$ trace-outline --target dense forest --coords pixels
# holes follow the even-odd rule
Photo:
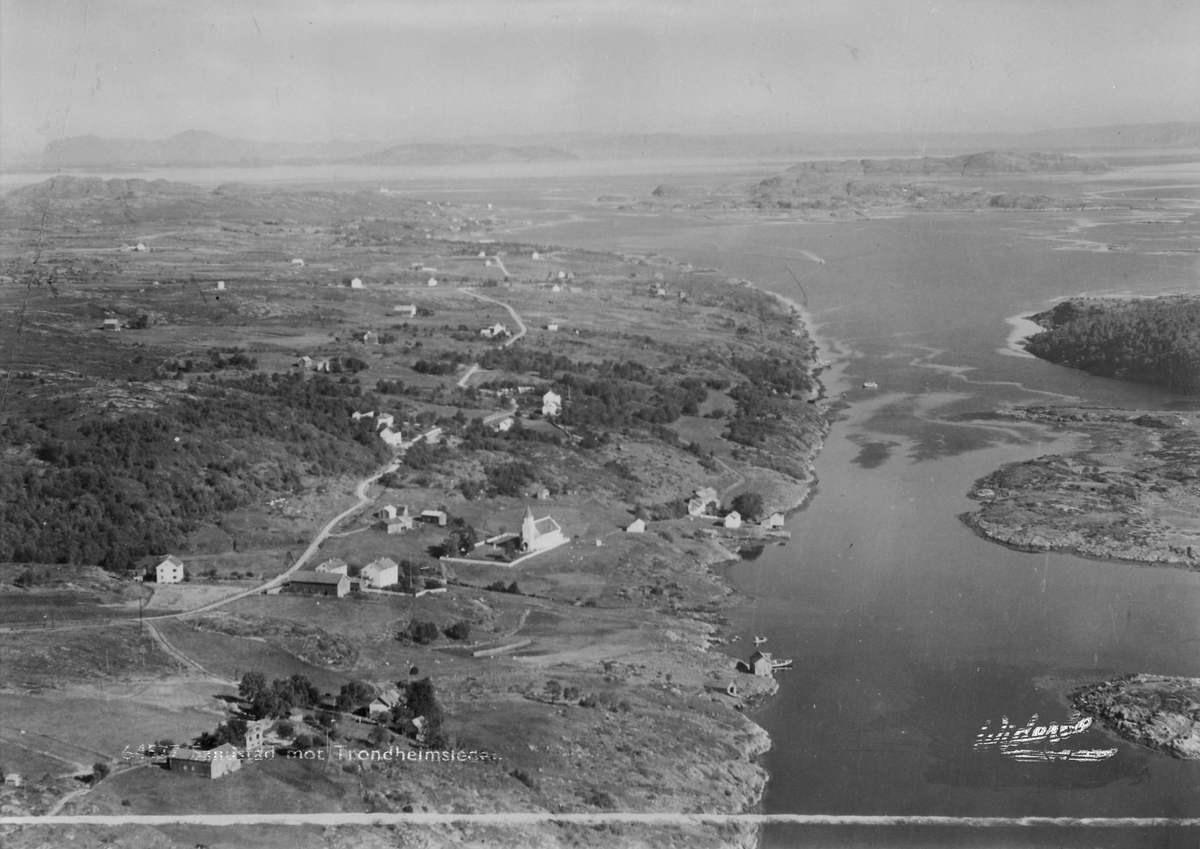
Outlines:
[[[349,416],[359,399],[359,386],[320,378],[305,381],[296,376],[254,375],[218,383],[193,382],[185,393],[152,410],[100,417],[46,417],[26,424],[10,421],[0,429],[0,444],[9,455],[0,468],[0,560],[98,564],[114,572],[132,569],[140,558],[179,549],[188,533],[222,513],[301,487],[304,477],[366,472],[389,456],[385,445],[374,436],[371,419],[353,423]]]
[[[1047,329],[1025,340],[1026,349],[1037,356],[1058,364],[1081,369],[1095,375],[1132,381],[1164,385],[1181,392],[1200,393],[1200,300],[1181,297],[1158,298],[1126,300],[1108,299],[1100,300],[1084,299],[1064,301],[1048,311],[1032,316],[1032,320]]]

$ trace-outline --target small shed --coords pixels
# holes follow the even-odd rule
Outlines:
[[[750,656],[748,664],[749,670],[752,674],[762,677],[769,677],[773,676],[773,666],[771,660],[770,655],[757,650]]]
[[[415,317],[417,313],[417,307],[413,304],[401,304],[394,306],[393,311],[396,314],[406,315],[410,317]]]
[[[742,519],[740,515],[737,511],[733,511],[725,516],[723,524],[726,529],[737,529],[741,527],[742,523]]]
[[[364,287],[363,282],[361,278],[356,277],[351,279],[350,284],[350,288],[355,289],[360,289]]]
[[[448,518],[446,512],[439,510],[433,510],[432,509],[422,511],[418,519],[423,522],[443,527],[447,525]]]
[[[778,511],[765,518],[760,523],[762,527],[770,529],[778,529],[784,527],[785,516]]]
[[[427,282],[427,287],[434,287],[438,286],[438,280],[434,277],[430,277]]]
[[[216,286],[217,291],[225,291],[226,287],[225,281],[217,281]]]
[[[640,518],[637,518],[625,528],[625,533],[644,533],[646,529],[646,524],[644,520]]]
[[[304,267],[305,263],[304,259],[300,258],[294,258],[291,260],[291,264],[300,267]]]
[[[117,318],[105,318],[102,323],[102,329],[106,331],[119,331],[122,329],[121,320]]]
[[[4,774],[4,785],[9,786],[18,787],[22,786],[22,777],[20,773],[12,772]]]

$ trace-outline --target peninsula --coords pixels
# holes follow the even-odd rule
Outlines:
[[[485,207],[429,203],[389,191],[312,191],[61,177],[3,196],[2,338],[14,340],[0,416],[0,604],[6,613],[0,656],[8,672],[0,706],[42,744],[5,739],[27,784],[10,802],[28,813],[217,813],[241,811],[751,811],[767,778],[754,760],[770,742],[744,713],[774,689],[772,677],[742,674],[718,647],[730,594],[720,571],[738,550],[786,540],[779,514],[803,502],[827,422],[813,379],[814,345],[793,308],[743,283],[655,256],[623,256],[497,239],[501,223]],[[266,756],[207,784],[155,767],[151,743],[248,746],[261,729]],[[653,825],[599,831],[547,824],[521,832],[447,826],[442,838],[526,846],[541,839],[599,846],[655,843]],[[333,756],[356,751],[486,751],[488,758],[433,766]],[[697,825],[671,829],[693,846],[752,845],[754,828]],[[93,776],[87,792],[64,801],[81,771]],[[68,839],[52,827],[37,830],[37,840]]]

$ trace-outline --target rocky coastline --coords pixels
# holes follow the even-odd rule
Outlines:
[[[978,510],[961,514],[960,519],[982,537],[1021,551],[1059,551],[1095,559],[1116,560],[1200,570],[1200,526],[1193,519],[1200,504],[1200,478],[1195,471],[1200,455],[1200,431],[1193,417],[1166,411],[1139,411],[1070,407],[1033,407],[993,413],[986,418],[1046,425],[1058,431],[1082,434],[1082,448],[1065,455],[1048,455],[1010,464],[976,481],[970,496],[981,505]]]
[[[1125,739],[1180,759],[1200,759],[1200,679],[1142,674],[1135,674],[1082,687],[1072,692],[1068,697],[1075,708],[1102,721],[1105,726]]]

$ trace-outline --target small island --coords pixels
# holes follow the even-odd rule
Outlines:
[[[1080,711],[1098,718],[1108,727],[1126,739],[1181,759],[1200,759],[1200,679],[1139,674],[1083,687],[1070,694],[1071,703]]]

